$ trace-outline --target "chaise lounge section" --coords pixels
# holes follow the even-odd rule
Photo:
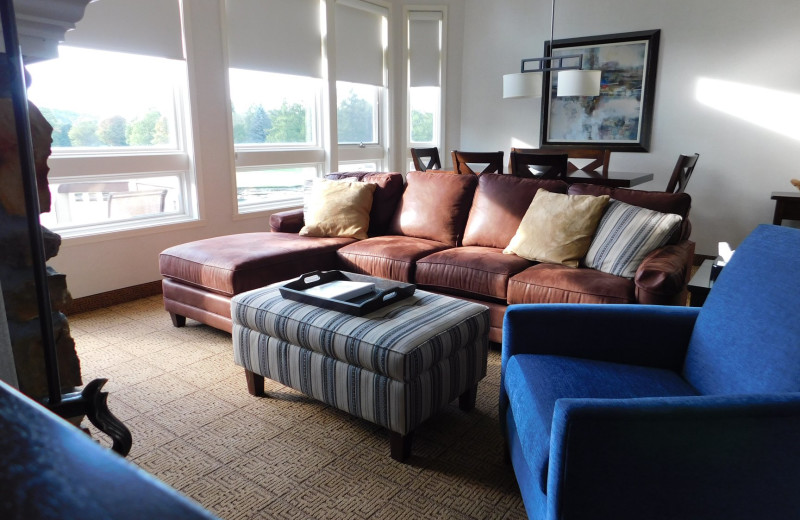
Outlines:
[[[231,328],[230,301],[234,295],[316,270],[339,269],[412,283],[427,291],[452,295],[490,307],[490,341],[501,342],[503,316],[509,303],[648,303],[680,306],[684,301],[694,253],[688,218],[691,202],[689,195],[619,189],[577,184],[569,185],[559,180],[525,179],[503,174],[461,175],[438,172],[408,172],[405,183],[400,173],[332,174],[328,178],[377,184],[370,213],[369,238],[361,240],[337,237],[311,237],[298,234],[303,225],[303,211],[299,209],[273,214],[270,219],[271,232],[242,234],[211,238],[170,247],[160,255],[165,307],[176,326],[183,326],[187,317],[230,332]],[[534,262],[503,251],[517,231],[536,193],[541,189],[551,193],[604,196],[642,208],[680,215],[682,224],[665,245],[647,254],[630,279],[587,267]]]

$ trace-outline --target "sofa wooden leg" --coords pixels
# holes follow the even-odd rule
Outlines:
[[[463,393],[459,397],[459,408],[463,411],[468,412],[474,409],[476,404],[477,393],[478,387],[476,383],[474,386],[468,389]]]
[[[411,453],[411,448],[413,441],[413,431],[405,435],[389,431],[391,456],[396,461],[403,463],[407,460]]]
[[[245,369],[245,374],[247,385],[248,392],[252,395],[261,397],[266,395],[264,390],[265,386],[264,377],[249,370]]]
[[[186,317],[170,312],[170,316],[174,327],[179,328],[184,327],[186,323]]]

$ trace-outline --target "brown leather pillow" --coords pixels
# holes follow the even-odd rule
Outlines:
[[[509,244],[537,191],[542,188],[552,193],[566,193],[568,186],[563,180],[524,178],[508,175],[485,174],[479,176],[478,186],[470,209],[463,240],[463,246],[476,246],[504,248]]]
[[[431,172],[409,172],[406,179],[407,185],[389,228],[389,233],[433,240],[453,246],[457,246],[461,238],[478,181],[478,177],[473,175],[459,175]]]
[[[350,179],[377,184],[376,190],[373,195],[373,201],[368,232],[369,236],[377,236],[386,234],[390,222],[396,210],[404,188],[404,180],[402,174],[398,172],[336,172],[326,175],[325,179],[332,180]]]

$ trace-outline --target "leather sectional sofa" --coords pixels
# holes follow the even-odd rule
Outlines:
[[[688,218],[691,202],[689,195],[612,188],[586,184],[568,184],[560,180],[526,179],[507,175],[487,174],[479,176],[429,172],[409,172],[405,181],[400,173],[330,174],[329,179],[353,177],[357,180],[376,183],[367,239],[312,237],[297,234],[303,225],[303,211],[299,209],[272,214],[270,221],[271,232],[237,234],[196,241],[171,247],[159,255],[165,306],[176,326],[183,326],[187,317],[230,332],[230,298],[236,294],[316,270],[339,269],[417,284],[420,289],[452,295],[487,305],[490,309],[490,341],[501,342],[504,310],[511,303],[634,303],[683,305],[694,253]],[[605,195],[629,204],[683,217],[682,225],[666,245],[651,252],[641,264],[632,280],[582,266],[575,268],[558,264],[536,263],[503,251],[514,235],[536,192],[541,188],[554,193]]]

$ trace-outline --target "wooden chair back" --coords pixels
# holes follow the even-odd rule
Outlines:
[[[599,173],[604,177],[608,177],[608,170],[611,151],[606,149],[572,148],[549,148],[532,149],[524,148],[512,148],[512,151],[526,153],[549,154],[568,154],[567,174],[580,170],[591,172],[595,172],[599,169]],[[585,164],[576,163],[574,160],[587,160],[588,158],[589,162]]]
[[[492,152],[466,152],[454,150],[451,153],[454,172],[458,174],[474,174],[479,175],[485,173],[492,173],[503,174],[503,159],[504,151]],[[470,165],[487,165],[478,171],[473,170]]]
[[[667,186],[665,191],[671,193],[683,193],[689,180],[693,173],[696,163],[699,158],[699,154],[696,153],[692,155],[680,155]]]
[[[414,164],[414,168],[418,171],[424,171],[434,169],[439,171],[442,167],[437,146],[430,148],[410,148],[412,159]]]
[[[568,158],[567,154],[552,154],[526,153],[515,151],[513,148],[510,154],[510,173],[515,176],[529,178],[554,179],[566,176],[567,170]]]

